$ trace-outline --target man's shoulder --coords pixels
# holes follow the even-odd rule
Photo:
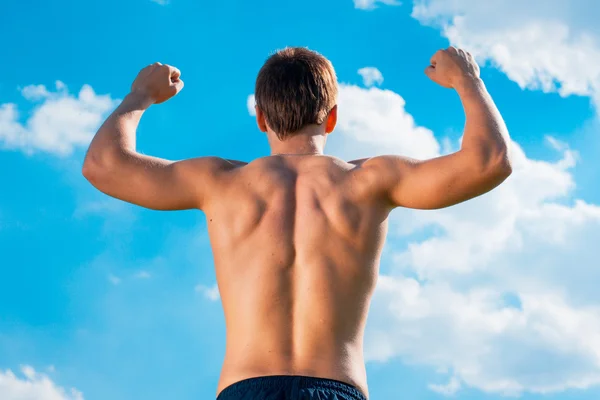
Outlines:
[[[211,156],[204,157],[197,157],[176,162],[172,164],[173,168],[177,171],[176,175],[195,181],[200,179],[206,182],[210,182],[220,178],[232,171],[241,168],[247,164],[247,163],[240,161]]]
[[[241,161],[213,156],[207,156],[205,157],[199,157],[185,160],[180,162],[183,165],[191,169],[206,169],[211,170],[216,172],[219,171],[229,170],[237,168],[242,167],[248,164],[248,163]]]

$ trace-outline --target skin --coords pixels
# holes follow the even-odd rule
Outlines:
[[[453,47],[436,52],[425,72],[433,81],[458,93],[465,110],[466,123],[462,148],[456,153],[429,160],[418,161],[397,155],[388,155],[347,162],[323,154],[326,138],[336,128],[337,108],[332,109],[325,124],[308,126],[289,139],[281,142],[269,127],[261,110],[257,108],[257,124],[269,140],[271,155],[248,163],[214,157],[203,157],[175,162],[136,153],[135,139],[137,126],[143,113],[150,105],[167,101],[184,87],[177,68],[156,63],[143,69],[133,83],[130,94],[100,128],[91,144],[83,166],[83,175],[100,191],[119,199],[155,210],[201,209],[206,215],[220,292],[226,319],[226,352],[217,392],[242,379],[268,375],[304,375],[340,380],[355,386],[368,396],[368,390],[363,352],[363,337],[370,300],[376,284],[380,257],[387,230],[387,215],[396,207],[431,209],[447,207],[486,193],[504,181],[511,173],[508,151],[508,133],[502,118],[479,76],[479,68],[469,53]]]

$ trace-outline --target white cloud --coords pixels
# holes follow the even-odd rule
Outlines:
[[[399,1],[395,0],[354,0],[354,4],[357,9],[371,10],[376,8],[378,3],[384,4],[387,5],[398,5],[402,4]]]
[[[428,129],[417,125],[412,116],[405,111],[405,101],[401,96],[389,90],[384,90],[377,88],[362,88],[354,85],[340,84],[338,125],[335,131],[328,140],[328,152],[347,160],[371,156],[375,154],[402,154],[417,158],[427,158],[436,156],[440,154],[440,146],[432,132]]]
[[[251,116],[256,116],[256,111],[255,107],[256,103],[254,94],[250,95],[249,95],[247,99],[247,107],[248,111]]]
[[[600,28],[593,15],[600,15],[600,2],[592,0],[575,0],[567,2],[560,0],[535,0],[524,2],[500,0],[491,0],[484,2],[476,0],[415,0],[412,15],[422,23],[439,28],[452,44],[469,49],[481,61],[489,60],[523,88],[538,89],[548,92],[558,91],[563,97],[571,94],[590,96],[600,105],[600,71],[596,66],[600,64]]]
[[[368,329],[366,347],[367,357],[372,361],[385,361],[398,355],[407,362],[446,368],[468,386],[506,395],[517,395],[524,391],[547,393],[572,388],[584,388],[600,383],[600,372],[598,367],[600,334],[600,309],[596,307],[576,307],[566,303],[560,295],[537,292],[519,294],[521,308],[506,305],[499,287],[474,286],[467,290],[441,282],[421,283],[411,278],[381,276],[373,305]]]
[[[74,388],[66,389],[58,386],[46,375],[36,372],[31,366],[23,366],[21,369],[22,377],[17,376],[10,370],[0,371],[0,392],[2,400],[83,400],[83,394]]]
[[[220,295],[219,290],[217,284],[213,285],[212,287],[208,287],[200,284],[195,287],[195,291],[204,295],[204,297],[214,302],[218,301],[220,299]]]
[[[461,387],[460,381],[456,377],[452,377],[448,383],[444,385],[430,384],[429,388],[433,391],[446,396],[451,396],[458,392]]]
[[[168,4],[171,2],[168,0],[150,0],[153,2],[160,5],[164,5],[163,6]]]
[[[384,80],[382,73],[376,68],[372,67],[365,67],[358,70],[358,73],[362,76],[364,85],[370,87],[376,85],[381,85]]]
[[[35,101],[43,99],[50,96],[50,93],[44,85],[29,85],[21,90],[22,96],[29,100]],[[62,82],[58,81],[56,83],[57,90],[59,86],[64,87]]]
[[[55,92],[50,91],[43,85],[33,85],[25,87],[21,91],[23,97],[31,102],[37,103],[25,123],[20,123],[20,116],[15,103],[0,104],[0,147],[8,149],[19,149],[25,152],[30,153],[41,151],[63,156],[71,154],[76,147],[84,146],[88,144],[107,113],[116,106],[116,101],[108,95],[97,95],[89,85],[84,85],[77,95],[71,95],[64,84],[58,80]]]

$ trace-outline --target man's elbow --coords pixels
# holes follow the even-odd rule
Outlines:
[[[82,174],[93,186],[97,187],[102,184],[115,168],[116,161],[114,156],[107,154],[100,155],[90,152],[88,152],[82,167]]]
[[[488,168],[488,171],[491,176],[500,183],[507,179],[513,172],[512,165],[508,151],[504,151],[494,157]]]
[[[86,180],[92,184],[93,186],[97,186],[97,183],[102,175],[101,171],[99,167],[93,164],[94,163],[87,160],[85,160],[82,169],[82,174]]]

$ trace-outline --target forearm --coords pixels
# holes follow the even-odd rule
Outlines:
[[[130,93],[108,118],[102,125],[91,142],[85,162],[108,166],[116,162],[120,157],[124,157],[130,152],[135,152],[136,146],[136,132],[141,118],[144,112],[151,104],[147,97]]]
[[[508,163],[509,134],[503,119],[494,102],[481,79],[469,79],[456,88],[464,108],[466,117],[465,130],[461,149],[468,152],[484,165]]]

